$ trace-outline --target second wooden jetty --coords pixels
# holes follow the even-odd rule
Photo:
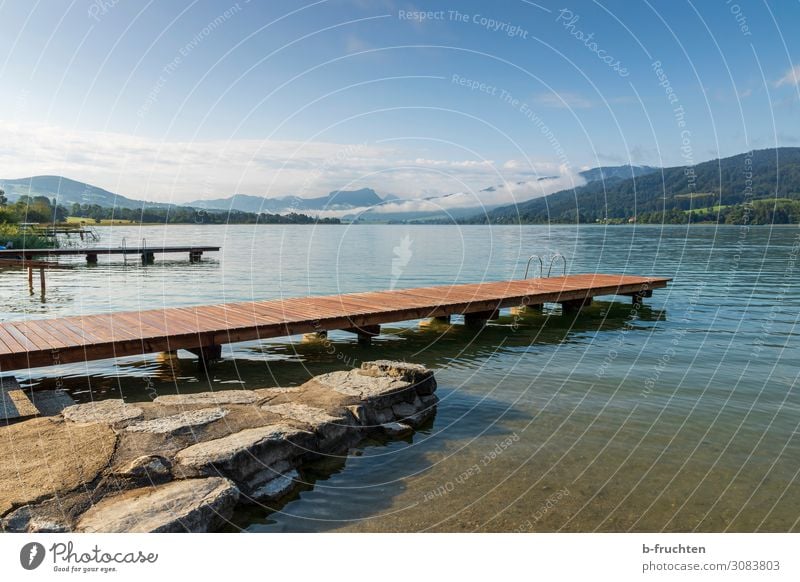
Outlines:
[[[118,247],[102,247],[35,249],[0,249],[0,259],[29,259],[37,257],[85,256],[88,263],[97,263],[99,255],[140,255],[144,263],[149,263],[153,261],[156,254],[176,253],[188,253],[190,261],[200,260],[204,252],[215,252],[220,250],[220,246],[147,246],[141,245],[137,247],[122,246]]]

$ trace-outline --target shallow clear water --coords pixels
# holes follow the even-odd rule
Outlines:
[[[231,531],[421,530],[582,531],[672,530],[793,531],[800,529],[800,396],[796,387],[800,370],[798,257],[800,228],[635,227],[261,226],[98,227],[104,245],[126,240],[127,244],[221,244],[224,252],[207,254],[199,265],[182,256],[160,258],[151,266],[104,257],[92,268],[75,258],[73,270],[49,271],[47,298],[29,294],[23,271],[5,271],[0,278],[0,317],[10,319],[453,283],[521,277],[528,254],[561,252],[568,258],[568,271],[673,276],[675,281],[636,310],[623,298],[603,298],[579,316],[561,314],[556,306],[520,318],[507,314],[478,332],[461,326],[420,326],[418,321],[387,326],[371,348],[361,348],[348,333],[332,334],[334,349],[293,338],[227,346],[224,360],[205,377],[185,352],[177,362],[154,356],[40,369],[16,376],[34,389],[62,383],[80,400],[120,396],[132,402],[179,391],[297,384],[320,372],[355,366],[366,359],[395,358],[424,363],[436,370],[441,404],[432,424],[405,441],[365,443],[346,457],[317,463],[303,470],[307,485],[288,502],[238,513]]]

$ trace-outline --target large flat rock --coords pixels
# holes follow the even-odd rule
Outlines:
[[[164,405],[201,405],[205,406],[231,404],[250,404],[256,402],[260,396],[253,391],[240,389],[241,390],[222,390],[218,391],[187,394],[166,395],[155,398],[153,402]]]
[[[334,441],[344,436],[346,432],[354,427],[354,422],[351,416],[346,413],[334,415],[323,409],[301,403],[292,403],[279,404],[262,406],[262,410],[278,415],[286,419],[302,423],[318,434],[323,440]]]
[[[14,508],[57,493],[67,492],[91,483],[108,463],[114,451],[116,436],[111,428],[102,424],[79,425],[40,418],[0,428],[0,441],[2,448],[0,459],[0,516]]]
[[[137,419],[143,416],[143,410],[137,406],[130,404],[126,404],[122,399],[110,399],[100,401],[78,404],[65,408],[62,413],[63,417],[67,420],[76,423],[90,424],[94,423],[115,424]]]
[[[229,412],[226,408],[207,408],[182,412],[178,414],[147,420],[139,421],[127,426],[126,431],[133,432],[159,434],[166,434],[186,430],[205,425],[225,417]]]
[[[311,433],[286,424],[274,424],[256,428],[246,429],[225,437],[195,444],[178,452],[175,458],[176,464],[173,473],[186,476],[214,475],[223,474],[238,482],[246,481],[258,472],[275,463],[305,452]]]
[[[213,531],[230,518],[239,497],[239,490],[227,479],[216,477],[202,479],[188,479],[157,486],[135,489],[103,500],[87,511],[77,524],[77,530],[84,532],[172,533],[181,532],[204,532]]]
[[[402,392],[410,387],[410,383],[398,377],[382,376],[375,376],[357,369],[346,371],[339,371],[325,374],[315,377],[313,382],[327,387],[341,394],[356,397],[362,400],[372,400]]]

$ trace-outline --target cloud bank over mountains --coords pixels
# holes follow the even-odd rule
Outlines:
[[[501,161],[473,159],[453,160],[416,156],[416,143],[404,148],[364,143],[348,144],[250,139],[171,141],[118,133],[76,130],[53,126],[0,121],[4,139],[0,151],[0,167],[5,167],[6,178],[48,174],[65,176],[97,185],[128,197],[156,202],[181,204],[193,200],[243,193],[271,198],[290,195],[308,199],[335,190],[352,190],[368,187],[397,196],[400,200],[386,204],[382,211],[401,212],[435,208],[439,210],[462,207],[493,206],[528,199],[585,183],[578,172],[551,162],[538,160],[511,160]]]

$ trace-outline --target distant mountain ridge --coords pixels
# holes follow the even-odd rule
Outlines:
[[[250,212],[270,212],[344,210],[378,205],[395,198],[383,198],[370,188],[363,188],[358,190],[336,190],[323,197],[311,198],[301,198],[294,196],[289,196],[277,198],[270,198],[241,194],[236,194],[230,197],[206,200],[197,200],[184,205],[198,208],[228,210],[240,210]]]
[[[355,190],[335,190],[324,196],[312,198],[302,198],[295,196],[272,198],[239,193],[223,198],[196,200],[181,204],[175,204],[138,200],[114,193],[93,185],[60,176],[42,175],[17,179],[0,179],[0,187],[5,188],[7,198],[12,202],[24,195],[57,198],[57,203],[70,208],[73,204],[96,205],[106,208],[116,207],[129,209],[162,208],[181,206],[209,210],[272,213],[301,213],[331,211],[339,212],[353,210],[349,218],[370,221],[393,221],[446,219],[463,219],[480,212],[484,213],[502,205],[496,203],[448,208],[446,203],[440,211],[423,210],[419,211],[377,212],[379,208],[387,204],[407,202],[391,194],[379,195],[373,188],[363,188]],[[642,174],[657,170],[646,166],[610,166],[590,169],[580,173],[588,182],[603,178],[607,180]],[[440,196],[433,196],[423,199],[433,202],[451,200],[462,193],[453,193]],[[495,185],[479,190],[484,193],[493,193],[506,188],[506,185]],[[543,176],[530,183],[556,180],[558,176]],[[527,183],[517,182],[516,187]]]
[[[754,151],[701,163],[690,167],[680,166],[666,168],[625,179],[616,178],[604,181],[595,180],[577,188],[562,191],[514,205],[501,206],[483,215],[477,215],[462,222],[499,224],[508,223],[593,222],[607,220],[636,220],[643,218],[657,222],[668,216],[672,219],[683,213],[706,209],[711,212],[757,200],[800,200],[800,147],[783,147],[774,149]]]

